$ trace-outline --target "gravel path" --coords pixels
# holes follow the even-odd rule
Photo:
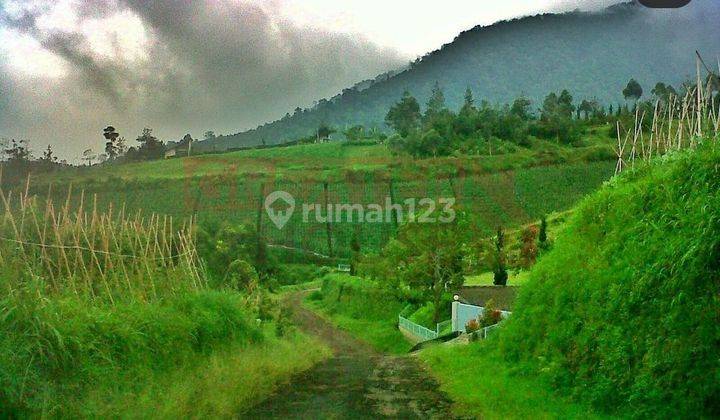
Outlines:
[[[453,418],[450,411],[451,403],[444,394],[439,391],[437,383],[424,371],[417,360],[411,356],[391,356],[376,352],[369,346],[336,327],[301,305],[305,293],[297,293],[289,296],[285,303],[293,307],[293,319],[300,329],[321,339],[333,350],[334,356],[320,363],[308,371],[296,377],[287,385],[280,388],[275,395],[250,411],[241,415],[241,418],[263,419],[268,418],[334,419],[421,418]]]

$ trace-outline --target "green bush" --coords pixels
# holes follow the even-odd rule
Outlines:
[[[60,296],[44,299],[34,299],[34,290],[16,291],[0,301],[0,415],[19,416],[60,413],[64,416],[84,416],[92,414],[83,411],[83,397],[98,387],[113,389],[141,382],[143,377],[170,370],[200,354],[205,354],[231,343],[251,343],[261,341],[262,335],[243,306],[241,295],[208,291],[173,296],[154,303],[118,302],[114,305],[91,302],[73,295]]]
[[[692,151],[676,153],[649,167],[624,173],[581,203],[552,249],[538,264],[520,293],[513,315],[501,332],[499,347],[508,360],[552,381],[555,387],[601,409],[643,418],[670,417],[699,418],[720,416],[720,297],[720,146],[709,144]]]

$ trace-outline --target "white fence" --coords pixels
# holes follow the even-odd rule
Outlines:
[[[416,337],[420,341],[425,341],[432,340],[438,337],[437,331],[433,331],[421,325],[415,323],[399,315],[399,320],[398,322],[399,328]]]

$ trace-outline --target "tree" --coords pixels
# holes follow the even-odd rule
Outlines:
[[[429,99],[426,105],[426,111],[424,116],[424,120],[426,124],[431,124],[438,117],[446,113],[447,111],[444,93],[443,92],[438,82],[436,82],[433,88]]]
[[[86,161],[88,166],[92,166],[92,162],[95,160],[97,156],[92,149],[87,149],[83,151],[82,155],[82,159]]]
[[[465,92],[464,97],[464,102],[459,115],[469,115],[473,114],[476,110],[474,102],[473,91],[468,87]]]
[[[557,110],[559,106],[558,97],[556,93],[552,92],[545,97],[541,111],[541,120],[549,120],[557,114]]]
[[[568,90],[564,89],[558,98],[558,110],[563,117],[567,118],[571,118],[575,109],[573,102],[573,98],[571,94],[570,94]]]
[[[116,130],[113,126],[107,126],[103,131],[103,135],[106,140],[105,147],[105,153],[109,160],[114,160],[119,156],[120,152],[118,144],[119,135]]]
[[[9,162],[13,164],[27,164],[31,157],[31,153],[27,144],[26,140],[19,140],[12,139],[9,146],[4,146],[6,147],[3,151],[7,157]]]
[[[594,108],[591,102],[588,101],[584,99],[583,100],[578,108],[578,112],[583,112],[585,116],[586,121],[589,117],[590,112],[592,112]]]
[[[541,249],[544,249],[546,245],[547,241],[547,219],[545,215],[544,214],[541,218],[540,225],[540,230],[538,235],[538,239],[540,246]]]
[[[141,134],[137,139],[137,142],[141,144],[137,151],[138,158],[142,160],[154,160],[162,158],[164,155],[164,144],[152,135],[152,129],[148,128],[144,128]]]
[[[317,132],[317,136],[318,140],[324,140],[328,139],[330,135],[336,132],[337,131],[326,124],[324,123],[318,127]]]
[[[401,227],[396,238],[389,243],[384,252],[389,260],[388,267],[392,267],[394,277],[401,282],[417,292],[425,299],[433,304],[433,323],[439,322],[443,294],[447,291],[460,286],[463,282],[462,267],[462,254],[461,247],[457,246],[457,239],[460,233],[456,224],[429,224],[409,223]]]
[[[210,130],[209,130],[205,132],[203,136],[204,140],[211,140],[216,138],[214,131]]]
[[[636,102],[641,98],[643,94],[643,90],[640,84],[634,79],[630,79],[626,87],[622,91],[623,95],[626,100],[632,99],[634,103]]]
[[[495,257],[494,280],[494,285],[504,286],[507,284],[508,276],[506,265],[506,259],[504,247],[505,247],[504,238],[504,232],[502,227],[498,227],[497,235],[495,239],[495,243],[496,253]]]
[[[350,243],[351,254],[350,265],[350,275],[357,275],[357,265],[360,259],[361,251],[359,224],[353,232]]]
[[[348,141],[359,141],[366,138],[364,126],[360,125],[356,125],[346,129],[343,133]]]
[[[526,97],[522,96],[515,99],[510,109],[510,113],[524,120],[529,120],[531,117],[531,113],[530,109],[532,102]]]
[[[419,102],[407,91],[405,91],[401,100],[391,107],[385,119],[387,125],[393,129],[403,137],[407,136],[410,132],[417,130],[421,118]]]
[[[50,144],[48,144],[48,145],[44,152],[43,151],[43,155],[40,159],[40,160],[45,166],[50,167],[54,164],[57,163],[58,159],[54,154],[54,153]]]

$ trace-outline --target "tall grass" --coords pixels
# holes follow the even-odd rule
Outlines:
[[[70,198],[59,205],[30,196],[25,192],[15,196],[1,192],[0,235],[0,392],[0,416],[88,417],[102,412],[104,403],[124,396],[129,399],[177,371],[179,366],[198,364],[207,357],[230,346],[236,350],[263,341],[264,337],[248,307],[246,296],[234,292],[209,290],[194,243],[192,220],[181,223],[156,215],[128,214],[124,210],[100,212],[94,204],[88,212],[82,204],[73,212]],[[187,389],[203,393],[204,385],[190,378]]]
[[[192,219],[178,224],[169,217],[152,214],[145,216],[139,210],[129,215],[123,207],[117,212],[111,207],[104,213],[98,211],[96,198],[92,197],[92,205],[84,206],[85,194],[81,192],[77,210],[71,210],[72,189],[68,190],[67,199],[57,207],[50,199],[43,203],[35,196],[28,196],[26,187],[25,193],[16,194],[0,192],[2,211],[0,218],[0,264],[23,274],[9,277],[3,284],[11,296],[30,279],[41,281],[40,291],[43,295],[65,293],[107,301],[113,304],[117,298],[129,298],[146,301],[173,294],[181,290],[202,290],[206,283],[192,236],[193,224]]]

